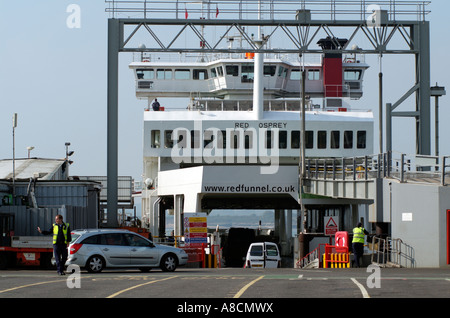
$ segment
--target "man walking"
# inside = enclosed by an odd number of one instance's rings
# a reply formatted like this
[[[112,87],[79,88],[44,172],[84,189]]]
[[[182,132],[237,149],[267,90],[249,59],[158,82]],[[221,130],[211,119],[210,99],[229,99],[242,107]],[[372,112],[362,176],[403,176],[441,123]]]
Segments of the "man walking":
[[[67,249],[71,240],[70,226],[69,223],[64,223],[62,214],[55,217],[55,222],[52,226],[48,231],[41,231],[40,227],[37,228],[38,232],[44,235],[48,235],[53,234],[53,246],[58,275],[65,275],[64,268],[65,270],[65,263],[69,254]]]
[[[364,249],[364,235],[368,235],[369,233],[368,231],[363,228],[361,223],[359,222],[355,228],[353,230],[353,234],[352,247],[353,249],[355,266],[359,268],[360,266],[360,259],[362,258]]]

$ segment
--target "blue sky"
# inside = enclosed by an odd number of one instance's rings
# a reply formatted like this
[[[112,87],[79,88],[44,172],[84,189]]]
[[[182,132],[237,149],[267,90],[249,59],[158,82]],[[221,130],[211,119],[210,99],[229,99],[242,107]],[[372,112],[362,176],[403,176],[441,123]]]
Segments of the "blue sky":
[[[0,134],[1,138],[0,159],[12,158],[12,114],[18,112],[18,126],[16,130],[16,158],[27,157],[27,146],[35,146],[31,156],[47,158],[63,158],[65,154],[65,142],[71,142],[70,149],[74,151],[71,175],[106,175],[106,109],[107,23],[108,15],[105,11],[106,5],[103,0],[32,0],[12,1],[0,0]],[[135,98],[133,76],[127,65],[132,61],[132,54],[121,53],[119,71],[119,175],[130,175],[139,181],[142,171],[142,113],[146,103]],[[429,8],[432,12],[427,18],[431,23],[431,84],[438,83],[450,90],[449,78],[450,64],[448,56],[450,45],[448,40],[450,1],[434,0]],[[387,55],[382,59],[385,83],[384,102],[394,102],[413,86],[414,77],[412,57]],[[365,96],[357,103],[360,108],[373,109],[377,121],[378,97],[378,57],[370,56],[366,59],[372,66],[364,82]],[[394,150],[410,153],[414,154],[414,123],[412,119],[394,119]],[[450,117],[448,97],[440,99],[441,138],[440,149],[441,155],[450,155],[450,125],[445,124]],[[77,4],[81,9],[81,28],[67,28],[66,21],[69,15],[66,10],[70,4]],[[405,105],[404,110],[412,110]],[[431,148],[434,154],[434,141]],[[431,104],[434,110],[434,99]]]

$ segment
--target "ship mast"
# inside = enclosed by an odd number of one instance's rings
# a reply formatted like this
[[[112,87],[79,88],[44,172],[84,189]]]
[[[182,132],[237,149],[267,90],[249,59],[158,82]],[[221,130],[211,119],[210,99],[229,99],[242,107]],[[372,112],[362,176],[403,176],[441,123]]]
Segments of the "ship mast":
[[[257,121],[263,119],[264,102],[263,101],[263,88],[264,90],[263,81],[263,75],[264,53],[256,52],[254,58],[254,79],[253,102],[253,112]],[[257,39],[255,43],[258,49],[261,49],[264,44],[262,37],[262,26],[258,25]],[[260,20],[262,19],[261,12],[261,0],[260,0],[258,6],[259,4],[258,13],[258,19]]]

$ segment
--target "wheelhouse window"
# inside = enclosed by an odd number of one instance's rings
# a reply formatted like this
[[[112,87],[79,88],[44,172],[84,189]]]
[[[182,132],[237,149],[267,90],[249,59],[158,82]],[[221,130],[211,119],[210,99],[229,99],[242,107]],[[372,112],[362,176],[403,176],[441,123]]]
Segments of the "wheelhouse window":
[[[333,149],[339,149],[340,145],[340,131],[331,131],[330,140],[330,148]]]
[[[233,76],[238,76],[239,74],[239,69],[238,65],[225,65],[226,75]]]
[[[218,66],[217,68],[217,72],[218,76],[222,76],[224,75],[223,68],[222,66]]]
[[[278,76],[284,78],[288,77],[287,76],[287,73],[288,69],[282,66],[280,66],[278,70]]]
[[[318,131],[318,135],[317,146],[318,149],[326,149],[327,143],[327,131]]]
[[[200,146],[200,131],[196,130],[192,130],[191,132],[190,130],[191,136],[191,148],[199,148]]]
[[[215,137],[212,130],[208,130],[208,129],[204,131],[204,147],[205,149],[209,149],[213,148],[214,144],[213,143]]]
[[[166,130],[164,133],[164,147],[167,148],[171,148],[173,147],[172,132],[174,131],[170,130]]]
[[[217,73],[216,68],[211,68],[211,76],[212,78],[216,78],[217,77]]]
[[[151,147],[154,148],[160,148],[160,131],[158,130],[152,130],[151,133]]]
[[[253,64],[244,64],[242,65],[241,74],[241,82],[253,82],[254,78],[254,68]]]
[[[175,78],[177,80],[189,80],[190,78],[190,70],[184,69],[175,69],[174,79]]]
[[[344,73],[344,80],[360,80],[361,75],[362,71],[360,70],[345,70]]]
[[[161,79],[170,80],[172,79],[172,70],[170,69],[157,69],[156,75],[157,77],[157,79]]]
[[[280,131],[279,134],[279,149],[286,149],[287,147],[287,131]]]
[[[299,69],[292,69],[290,73],[290,79],[293,80],[300,80],[301,78],[301,70]]]
[[[268,129],[265,133],[266,139],[266,149],[271,149],[273,144],[273,131],[269,130]]]
[[[240,132],[238,131],[232,131],[230,134],[230,138],[231,143],[230,148],[232,149],[236,149],[240,148]]]
[[[253,137],[254,139],[253,131],[245,131],[244,136],[245,134],[245,138],[244,143],[245,149],[253,149]]]
[[[276,66],[274,65],[264,65],[263,72],[265,77],[266,76],[274,76],[276,71]]]
[[[137,79],[153,79],[155,78],[155,74],[154,69],[137,69],[136,72]]]
[[[314,144],[314,132],[312,131],[305,131],[305,149],[312,149]]]
[[[222,129],[218,135],[218,148],[225,149],[226,149],[226,145],[227,141],[226,131]]]
[[[365,149],[366,147],[366,131],[357,131],[357,148],[360,149]]]
[[[208,79],[208,73],[206,69],[193,69],[193,79],[196,80],[204,80]]]
[[[353,131],[344,131],[344,148],[347,149],[352,149],[353,147]]]
[[[300,131],[292,131],[291,134],[291,148],[294,149],[299,149],[300,147]]]
[[[211,71],[211,77],[214,78],[219,76],[223,76],[223,67],[221,66],[216,67],[218,68],[212,68]]]
[[[320,70],[315,69],[313,70],[308,70],[308,80],[312,81],[313,80],[320,80]]]

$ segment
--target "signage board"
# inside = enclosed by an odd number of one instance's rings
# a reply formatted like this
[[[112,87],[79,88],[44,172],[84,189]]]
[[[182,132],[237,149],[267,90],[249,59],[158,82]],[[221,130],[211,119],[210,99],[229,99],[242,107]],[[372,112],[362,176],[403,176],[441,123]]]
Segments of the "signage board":
[[[207,243],[207,217],[201,214],[197,213],[184,213],[184,230],[185,242],[186,246],[191,247],[201,247],[201,245]]]
[[[328,217],[324,217],[324,223],[325,227],[324,231],[325,235],[335,235],[339,228],[339,220],[337,216],[326,216]]]

